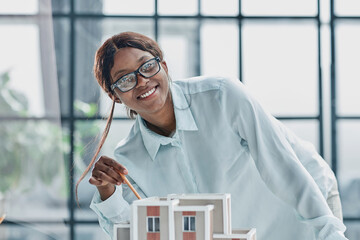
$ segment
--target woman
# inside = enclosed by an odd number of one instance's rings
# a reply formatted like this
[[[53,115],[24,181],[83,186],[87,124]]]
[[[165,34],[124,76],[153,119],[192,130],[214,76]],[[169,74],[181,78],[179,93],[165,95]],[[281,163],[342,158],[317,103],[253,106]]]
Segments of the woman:
[[[170,193],[230,193],[232,197],[233,228],[256,227],[259,239],[279,239],[346,239],[343,234],[345,227],[341,220],[341,210],[335,177],[331,170],[312,145],[299,139],[283,125],[264,110],[239,81],[221,78],[200,77],[172,82],[168,74],[168,69],[162,53],[156,42],[141,34],[126,32],[110,37],[98,50],[95,57],[94,71],[97,81],[113,101],[111,113],[97,152],[78,183],[82,180],[92,167],[109,130],[115,103],[122,103],[129,109],[131,117],[136,115],[136,120],[127,138],[120,142],[115,151],[116,160],[102,155],[96,162],[89,182],[98,188],[90,207],[98,214],[100,225],[111,236],[113,224],[129,219],[129,205],[136,198],[122,179],[118,172],[125,174],[142,197],[165,196]],[[336,205],[333,211],[328,207]]]

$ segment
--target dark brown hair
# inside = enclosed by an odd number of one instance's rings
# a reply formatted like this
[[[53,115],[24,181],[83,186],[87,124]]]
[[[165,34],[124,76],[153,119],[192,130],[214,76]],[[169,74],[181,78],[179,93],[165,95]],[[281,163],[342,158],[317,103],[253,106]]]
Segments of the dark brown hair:
[[[93,70],[95,77],[99,84],[102,88],[109,96],[113,96],[114,93],[111,89],[111,84],[112,84],[110,72],[114,64],[114,57],[118,50],[122,48],[131,47],[135,48],[151,53],[155,57],[159,57],[162,62],[163,58],[163,54],[159,46],[155,41],[148,37],[144,35],[138,33],[132,32],[124,32],[113,36],[105,41],[100,48],[96,51]],[[89,164],[85,170],[80,177],[76,184],[76,200],[78,203],[78,187],[80,183],[91,169],[106,139],[109,132],[113,116],[115,105],[115,97],[113,97],[113,101],[109,116],[107,120],[107,123],[96,151]],[[131,119],[137,114],[134,110],[128,109],[128,114]]]

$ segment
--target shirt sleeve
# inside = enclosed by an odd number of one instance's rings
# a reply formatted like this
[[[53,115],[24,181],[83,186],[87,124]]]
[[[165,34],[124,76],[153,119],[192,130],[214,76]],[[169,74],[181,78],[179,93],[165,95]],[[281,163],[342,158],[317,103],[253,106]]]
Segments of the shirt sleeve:
[[[337,189],[337,181],[335,176],[333,172],[329,166],[326,162],[318,153],[312,143],[299,138],[289,129],[279,121],[277,121],[282,131],[290,145],[294,151],[297,157],[301,163],[310,174],[315,181],[325,199],[329,198],[329,194],[333,189]]]
[[[260,105],[247,91],[241,82],[237,80],[224,80],[220,90],[220,101],[226,117],[232,127],[240,136],[248,142],[250,152],[261,177],[269,189],[277,196],[296,210],[300,220],[313,226],[317,239],[326,240],[341,240],[346,239],[343,233],[346,229],[343,223],[332,214],[320,189],[313,178],[300,161],[279,124],[276,119],[264,110]]]
[[[99,225],[108,236],[113,240],[113,230],[114,224],[118,223],[129,222],[130,220],[130,205],[133,201],[137,199],[130,189],[127,184],[123,184],[116,187],[115,191],[109,198],[104,201],[101,200],[100,195],[98,191],[96,191],[91,202],[90,207],[98,216]],[[131,178],[127,176],[128,179],[141,197],[145,197],[144,193],[141,190]]]

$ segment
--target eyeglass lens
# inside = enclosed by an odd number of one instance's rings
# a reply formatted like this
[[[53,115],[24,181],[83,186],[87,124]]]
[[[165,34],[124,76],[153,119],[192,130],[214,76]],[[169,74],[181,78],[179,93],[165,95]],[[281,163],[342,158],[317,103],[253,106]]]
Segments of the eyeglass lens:
[[[140,67],[139,72],[145,77],[150,77],[155,74],[158,70],[159,68],[159,64],[157,64],[156,58],[145,63]]]

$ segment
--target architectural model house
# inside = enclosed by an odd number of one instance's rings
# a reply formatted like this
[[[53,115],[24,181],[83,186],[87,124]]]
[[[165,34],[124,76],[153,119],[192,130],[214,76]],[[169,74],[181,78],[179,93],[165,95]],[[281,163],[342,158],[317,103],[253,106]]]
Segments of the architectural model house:
[[[131,218],[130,223],[118,224],[114,225],[114,239],[119,240],[231,240],[256,240],[256,231],[254,228],[249,230],[233,230],[231,226],[231,201],[230,194],[189,194],[175,195],[173,194],[163,198],[153,197],[134,201],[131,207]]]

